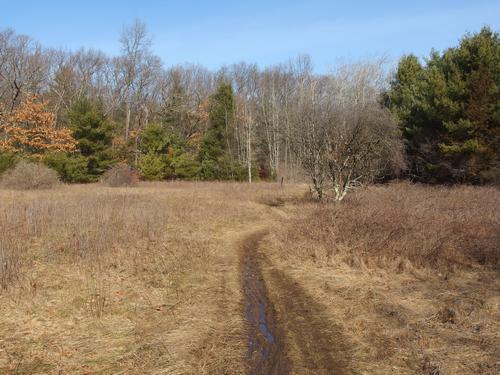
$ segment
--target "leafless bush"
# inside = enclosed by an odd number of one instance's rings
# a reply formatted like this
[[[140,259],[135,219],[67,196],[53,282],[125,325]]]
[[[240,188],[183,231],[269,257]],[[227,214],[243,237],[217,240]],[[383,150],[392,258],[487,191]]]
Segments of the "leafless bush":
[[[46,189],[52,188],[60,184],[60,181],[57,172],[41,164],[24,161],[19,161],[14,168],[4,173],[0,181],[0,187],[17,190]]]
[[[402,183],[382,186],[374,186],[348,196],[342,205],[330,206],[310,206],[311,214],[305,218],[297,219],[284,234],[284,246],[296,256],[328,259],[341,258],[354,265],[393,265],[395,270],[400,271],[412,264],[418,267],[428,267],[445,271],[467,267],[477,264],[497,265],[499,260],[498,244],[500,243],[500,214],[498,210],[500,202],[500,193],[495,188],[481,187],[431,187]]]
[[[124,163],[119,163],[113,167],[104,174],[102,178],[102,183],[107,186],[112,187],[123,187],[134,186],[137,184],[138,180],[137,174],[133,170],[131,167]]]

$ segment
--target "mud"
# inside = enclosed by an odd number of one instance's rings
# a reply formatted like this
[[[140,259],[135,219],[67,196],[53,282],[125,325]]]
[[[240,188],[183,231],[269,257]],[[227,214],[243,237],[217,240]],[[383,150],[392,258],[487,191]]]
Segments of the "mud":
[[[277,288],[277,296],[273,302],[280,312],[276,316],[276,321],[286,334],[288,346],[293,346],[297,355],[293,362],[293,372],[300,374],[321,374],[342,375],[354,373],[351,367],[351,347],[343,334],[341,326],[333,323],[329,320],[325,308],[311,296],[296,282],[283,272],[275,269],[270,272],[270,282],[273,288]]]
[[[247,354],[248,368],[248,373],[252,375],[289,375],[289,366],[284,347],[282,331],[277,327],[274,308],[269,300],[267,291],[260,266],[261,257],[258,251],[259,242],[266,233],[265,231],[258,231],[245,238],[241,246],[240,262],[241,278],[241,284],[245,300],[245,316],[248,326],[248,350]]]
[[[283,272],[271,267],[266,273],[268,286],[263,277],[262,267],[270,263],[259,249],[259,244],[267,231],[258,231],[245,238],[241,246],[240,262],[241,284],[245,300],[244,314],[248,325],[248,350],[247,355],[248,373],[252,375],[318,374],[344,375],[353,373],[351,369],[351,356],[350,347],[342,332],[342,328],[329,321],[325,308],[305,291],[301,286]],[[274,300],[270,300],[268,288],[272,288]]]

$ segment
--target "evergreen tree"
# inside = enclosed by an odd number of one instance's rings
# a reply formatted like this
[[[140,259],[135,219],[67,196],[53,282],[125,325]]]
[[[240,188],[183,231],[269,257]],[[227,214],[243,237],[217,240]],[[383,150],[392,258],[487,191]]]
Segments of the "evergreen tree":
[[[186,153],[186,141],[178,134],[172,130],[168,130],[156,123],[149,123],[141,133],[139,145],[139,150],[141,154],[138,167],[143,177],[147,180],[160,180],[174,175],[174,170],[172,166],[173,160],[180,155]]]
[[[199,161],[194,158],[191,153],[185,152],[173,158],[171,164],[176,178],[191,180],[197,180],[200,176],[200,171],[201,167]]]
[[[234,116],[234,100],[232,86],[226,83],[221,83],[216,92],[211,98],[211,103],[209,114],[209,122],[210,126],[203,138],[198,156],[201,165],[200,172],[200,178],[208,180],[213,179],[240,179],[241,175],[241,168],[231,157],[228,146],[228,130],[233,126]]]
[[[210,126],[202,141],[199,156],[200,161],[206,160],[214,162],[223,157],[227,150],[227,138],[226,130],[232,123],[234,116],[234,101],[232,88],[230,84],[221,83],[218,88],[216,93],[211,97],[211,105],[209,115],[209,122]]]
[[[72,105],[67,114],[69,125],[73,132],[73,136],[77,142],[77,146],[81,155],[87,159],[87,171],[90,180],[95,180],[111,166],[114,161],[112,149],[111,150],[113,135],[113,123],[104,115],[101,104],[85,99],[81,99]]]
[[[2,152],[0,149],[0,175],[7,170],[13,167],[16,163],[16,159],[15,154]]]
[[[141,134],[141,139],[139,143],[139,150],[143,153],[147,153],[151,152],[159,154],[166,154],[170,145],[172,142],[172,135],[167,132],[167,130],[160,125],[155,123],[149,123],[144,129]]]
[[[169,173],[169,163],[164,155],[160,155],[151,151],[146,154],[141,155],[139,159],[138,168],[140,171],[143,178],[150,181],[159,181],[164,179]]]
[[[151,123],[146,126],[142,132],[139,144],[139,150],[141,154],[139,158],[138,168],[143,178],[147,180],[163,180],[169,173],[169,161],[167,155],[170,143],[169,133],[160,125],[155,123]]]
[[[448,49],[443,54],[433,51],[423,67],[415,56],[405,56],[400,61],[386,101],[399,121],[407,144],[407,150],[413,176],[420,180],[428,182],[461,182],[478,183],[496,180],[500,175],[499,163],[500,119],[500,43],[499,35],[484,27],[479,34],[465,36],[458,47]]]
[[[478,34],[464,38],[458,48],[449,50],[442,56],[449,75],[448,84],[449,96],[452,107],[449,118],[444,123],[445,130],[443,138],[439,145],[439,149],[449,167],[450,172],[456,181],[479,182],[500,178],[500,149],[500,37],[498,33],[493,33],[489,28],[485,28]]]

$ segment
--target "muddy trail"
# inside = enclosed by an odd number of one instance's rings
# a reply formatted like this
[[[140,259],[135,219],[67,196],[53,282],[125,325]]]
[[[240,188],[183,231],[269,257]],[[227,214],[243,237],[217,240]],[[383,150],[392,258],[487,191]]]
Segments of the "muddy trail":
[[[248,350],[247,354],[248,374],[255,375],[317,374],[350,374],[350,350],[343,336],[341,327],[329,324],[325,316],[323,307],[305,292],[303,288],[278,269],[270,269],[269,278],[270,286],[266,285],[263,275],[262,267],[270,263],[259,249],[259,244],[267,232],[261,230],[248,235],[242,243],[240,257],[241,286],[245,300],[245,316],[248,326]],[[268,287],[278,288],[274,301],[269,298]]]
[[[245,300],[245,317],[247,321],[249,330],[248,335],[248,350],[247,354],[249,371],[249,375],[285,375],[289,373],[289,366],[284,347],[283,334],[277,326],[275,311],[269,300],[260,265],[258,249],[259,243],[266,233],[265,231],[258,231],[248,236],[242,243],[240,259],[241,284]]]

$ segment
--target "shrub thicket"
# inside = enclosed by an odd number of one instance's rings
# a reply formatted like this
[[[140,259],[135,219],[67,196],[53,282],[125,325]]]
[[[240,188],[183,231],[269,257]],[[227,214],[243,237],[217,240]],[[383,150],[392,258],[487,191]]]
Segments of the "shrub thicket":
[[[137,174],[131,167],[124,163],[118,163],[109,170],[104,173],[100,181],[105,185],[111,187],[121,187],[134,186],[137,184],[138,178]]]
[[[15,166],[15,167],[5,172],[0,180],[0,186],[4,188],[20,190],[37,189],[50,189],[60,184],[60,181],[57,172],[42,164],[21,160]]]

